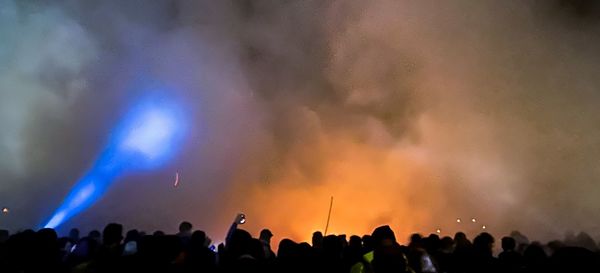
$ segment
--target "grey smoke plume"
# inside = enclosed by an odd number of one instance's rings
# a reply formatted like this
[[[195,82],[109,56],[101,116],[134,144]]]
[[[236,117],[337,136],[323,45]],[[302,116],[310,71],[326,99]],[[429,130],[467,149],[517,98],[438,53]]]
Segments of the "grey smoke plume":
[[[476,233],[485,224],[491,232],[504,233],[516,228],[540,237],[560,236],[565,230],[598,230],[598,225],[589,220],[600,210],[597,164],[600,160],[598,90],[599,6],[592,1],[287,1],[22,1],[0,0],[0,205],[12,207],[11,214],[0,218],[0,226],[15,229],[38,225],[57,205],[102,148],[116,120],[144,93],[134,87],[148,78],[173,87],[172,95],[186,102],[181,106],[191,110],[192,129],[180,156],[164,168],[127,177],[117,182],[99,203],[66,225],[93,228],[114,220],[145,229],[173,230],[180,220],[187,219],[217,237],[222,235],[231,216],[241,210],[249,214],[248,229],[255,231],[267,225],[278,235],[304,239],[315,229],[323,229],[330,195],[336,198],[331,228],[334,232],[365,233],[381,223],[391,223],[400,233],[465,230]],[[456,224],[456,218],[478,218],[478,224]],[[174,190],[171,184],[175,172],[181,173],[181,186]]]

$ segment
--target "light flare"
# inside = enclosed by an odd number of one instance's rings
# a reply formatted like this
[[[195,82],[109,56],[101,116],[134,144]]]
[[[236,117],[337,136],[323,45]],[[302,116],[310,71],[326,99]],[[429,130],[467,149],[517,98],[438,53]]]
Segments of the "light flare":
[[[102,197],[112,183],[130,171],[153,169],[163,164],[174,155],[180,145],[184,129],[183,116],[180,109],[175,105],[163,99],[158,100],[153,98],[139,104],[126,116],[121,124],[117,126],[108,144],[93,166],[73,188],[60,206],[43,226],[47,228],[55,228],[94,204],[98,199]]]

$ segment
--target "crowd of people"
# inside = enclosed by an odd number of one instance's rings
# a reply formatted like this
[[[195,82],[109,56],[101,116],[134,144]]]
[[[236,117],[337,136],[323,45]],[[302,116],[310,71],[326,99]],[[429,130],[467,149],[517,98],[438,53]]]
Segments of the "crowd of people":
[[[371,234],[362,236],[324,235],[320,232],[314,232],[311,243],[282,239],[275,254],[271,245],[272,232],[267,229],[262,230],[257,238],[239,227],[236,218],[224,242],[213,248],[211,240],[203,231],[194,231],[191,223],[185,222],[180,224],[178,233],[170,235],[158,230],[152,234],[145,234],[137,230],[129,230],[124,234],[123,226],[115,223],[108,224],[102,232],[93,231],[81,238],[78,229],[72,229],[67,237],[58,237],[54,229],[27,230],[11,235],[6,230],[0,231],[0,272],[182,272],[280,272],[375,273],[400,272],[411,273],[422,273],[551,272],[600,272],[600,253],[597,245],[591,237],[583,233],[561,241],[553,241],[547,244],[529,241],[522,234],[515,232],[497,242],[493,236],[485,232],[477,235],[471,242],[464,233],[459,232],[453,237],[439,237],[436,233],[425,237],[418,234],[411,235],[408,245],[401,245],[389,225],[378,227]],[[493,250],[496,243],[501,244],[502,252],[495,256]]]

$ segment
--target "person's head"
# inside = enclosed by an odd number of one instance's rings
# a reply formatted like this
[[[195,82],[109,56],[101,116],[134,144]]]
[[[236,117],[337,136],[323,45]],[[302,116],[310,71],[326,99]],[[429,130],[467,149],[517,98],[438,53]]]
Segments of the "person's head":
[[[360,237],[356,235],[352,235],[349,240],[349,247],[359,249],[362,247],[362,241]]]
[[[43,228],[36,232],[35,236],[37,247],[41,247],[47,249],[58,249],[58,237],[56,231],[53,229],[47,228]]]
[[[495,241],[492,235],[486,232],[484,232],[475,237],[475,238],[473,242],[473,246],[475,250],[482,254],[491,255],[492,253],[493,246]]]
[[[455,232],[454,240],[457,241],[461,241],[468,240],[466,234],[463,232],[457,232],[456,234]]]
[[[80,237],[80,233],[79,229],[75,228],[72,228],[69,232],[68,238],[73,241],[75,242],[79,241]]]
[[[348,246],[348,244],[347,235],[345,234],[340,234],[339,236],[338,234],[338,239],[339,239],[341,243],[344,248]]]
[[[132,229],[127,232],[125,238],[125,243],[132,241],[136,241],[137,242],[141,238],[140,234],[137,229]]]
[[[182,233],[191,233],[193,227],[191,223],[186,221],[184,221],[180,223],[179,228],[179,232]]]
[[[95,240],[99,243],[100,242],[101,234],[98,230],[93,230],[88,233],[88,238],[93,239],[91,240]]]
[[[115,223],[111,223],[107,225],[103,231],[103,244],[109,246],[119,245],[120,244],[122,239],[123,239],[123,226],[120,224]]]
[[[260,240],[267,243],[270,243],[270,241],[273,236],[272,232],[268,229],[265,229],[261,230],[259,237]]]
[[[461,232],[457,232],[454,237],[455,246],[458,248],[467,248],[471,246],[471,243],[467,237],[465,233]]]
[[[436,234],[430,234],[430,235],[422,240],[423,244],[424,247],[427,252],[432,253],[440,249],[440,246],[441,242],[440,237]]]
[[[514,251],[516,247],[516,242],[514,238],[510,237],[503,237],[501,240],[501,245],[503,250],[506,251]]]
[[[191,246],[196,248],[207,247],[211,243],[206,241],[208,240],[208,239],[205,232],[203,231],[197,230],[193,232],[191,237],[190,244]]]
[[[423,238],[421,234],[415,233],[410,236],[410,241],[409,245],[412,247],[423,247]]]
[[[313,248],[322,248],[323,244],[323,234],[319,231],[315,231],[312,236],[312,244]]]
[[[396,243],[396,239],[395,235],[393,231],[388,225],[384,225],[384,226],[377,227],[373,232],[371,237],[372,237],[373,244],[375,249],[379,247],[388,246],[392,245],[392,244]]]
[[[363,247],[366,251],[371,251],[373,248],[373,239],[370,234],[369,236],[367,233],[367,235],[363,235],[362,239],[362,243]]]
[[[278,247],[277,256],[280,259],[288,259],[295,256],[296,253],[298,248],[298,244],[291,240],[286,238],[282,239],[284,240],[281,240]]]
[[[450,253],[454,251],[454,240],[450,237],[448,236],[444,236],[440,241],[440,250],[446,253]]]
[[[250,240],[252,239],[252,235],[248,231],[241,229],[235,229],[231,234],[230,238],[226,246],[231,253],[236,257],[244,254],[248,254],[247,252]]]

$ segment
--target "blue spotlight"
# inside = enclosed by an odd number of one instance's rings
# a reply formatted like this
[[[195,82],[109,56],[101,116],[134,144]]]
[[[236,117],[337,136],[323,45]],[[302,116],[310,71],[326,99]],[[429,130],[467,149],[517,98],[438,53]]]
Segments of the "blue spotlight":
[[[49,228],[55,228],[90,206],[104,194],[113,181],[130,171],[153,169],[163,164],[174,155],[177,151],[185,130],[184,116],[180,108],[176,105],[161,98],[153,97],[134,107],[112,134],[107,146],[90,170],[76,184],[44,227]]]

